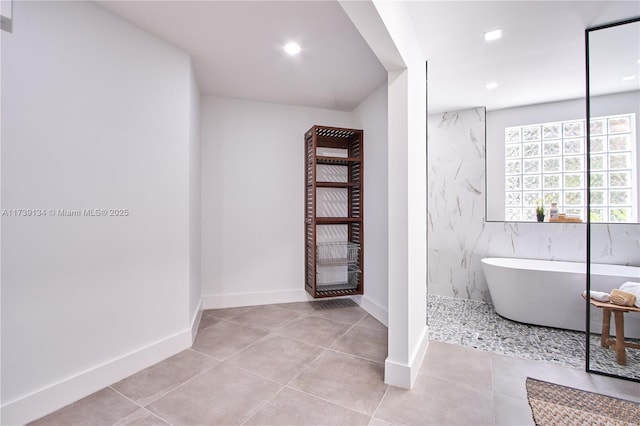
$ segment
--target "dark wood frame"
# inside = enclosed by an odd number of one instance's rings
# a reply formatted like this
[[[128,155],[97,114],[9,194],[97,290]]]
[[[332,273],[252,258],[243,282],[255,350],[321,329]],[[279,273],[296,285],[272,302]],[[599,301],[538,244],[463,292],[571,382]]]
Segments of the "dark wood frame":
[[[363,239],[364,235],[363,222],[364,217],[363,186],[364,179],[363,148],[363,131],[358,129],[350,129],[315,125],[305,133],[305,290],[315,298],[320,298],[364,294],[364,243]],[[359,245],[357,268],[358,268],[356,289],[338,290],[323,290],[317,288],[316,275],[316,241],[317,225],[328,225],[331,224],[344,224],[348,226],[348,241]],[[316,188],[346,188],[348,192],[348,217],[316,217]],[[317,172],[316,165],[342,165],[348,167],[348,182],[320,182],[316,180]],[[348,153],[346,157],[317,156],[317,147],[345,149]]]

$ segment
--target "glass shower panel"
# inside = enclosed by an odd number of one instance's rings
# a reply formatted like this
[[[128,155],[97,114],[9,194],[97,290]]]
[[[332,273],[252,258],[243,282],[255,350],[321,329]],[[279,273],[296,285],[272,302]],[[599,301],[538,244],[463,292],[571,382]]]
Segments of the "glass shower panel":
[[[591,124],[584,127],[588,137],[587,152],[588,235],[587,246],[587,288],[590,296],[585,299],[588,315],[586,341],[587,371],[640,382],[640,229],[639,218],[640,184],[638,171],[640,146],[638,135],[640,124],[640,17],[625,21],[586,30],[587,54],[587,121]],[[565,179],[579,184],[577,175],[565,174]],[[579,133],[581,129],[565,128],[564,132]],[[565,143],[564,150],[578,149]]]

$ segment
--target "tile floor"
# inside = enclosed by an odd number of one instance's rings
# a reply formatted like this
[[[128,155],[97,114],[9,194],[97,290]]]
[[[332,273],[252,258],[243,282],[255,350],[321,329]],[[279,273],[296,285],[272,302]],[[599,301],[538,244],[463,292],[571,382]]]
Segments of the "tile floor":
[[[520,358],[545,361],[584,370],[585,362],[585,333],[581,332],[524,324],[508,320],[499,316],[491,305],[484,302],[433,295],[428,295],[428,311],[430,339],[471,347]],[[623,367],[616,362],[615,351],[611,348],[603,348],[600,344],[600,334],[593,333],[591,337],[590,351],[591,370],[640,379],[640,350],[627,349],[627,364]]]
[[[528,376],[633,400],[640,400],[637,384],[601,376],[589,375],[580,370],[542,361],[526,360],[444,342],[431,341],[416,383],[411,391],[384,385],[383,373],[387,344],[387,329],[358,306],[328,306],[322,302],[298,303],[204,311],[196,341],[193,347],[32,423],[36,425],[271,425],[526,425],[532,424],[530,410],[526,399],[525,380]]]

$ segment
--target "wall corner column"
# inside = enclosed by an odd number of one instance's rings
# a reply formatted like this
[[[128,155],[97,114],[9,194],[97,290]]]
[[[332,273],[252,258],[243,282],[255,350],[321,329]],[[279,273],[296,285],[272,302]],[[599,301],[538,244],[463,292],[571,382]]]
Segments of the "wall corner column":
[[[418,374],[428,343],[428,330],[426,322],[427,298],[427,253],[426,230],[427,217],[426,152],[426,86],[425,61],[405,5],[401,3],[374,0],[358,2],[341,1],[340,4],[388,72],[388,214],[389,222],[388,233],[389,301],[388,356],[385,362],[385,383],[404,388],[411,388]]]

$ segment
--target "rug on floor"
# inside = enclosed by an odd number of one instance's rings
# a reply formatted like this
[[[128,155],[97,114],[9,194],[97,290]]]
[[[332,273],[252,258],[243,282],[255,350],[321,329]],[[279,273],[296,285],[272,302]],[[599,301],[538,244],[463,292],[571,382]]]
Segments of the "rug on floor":
[[[526,382],[527,396],[532,412],[535,425],[629,425],[640,425],[640,404],[633,402],[564,386],[534,379],[527,377]]]

